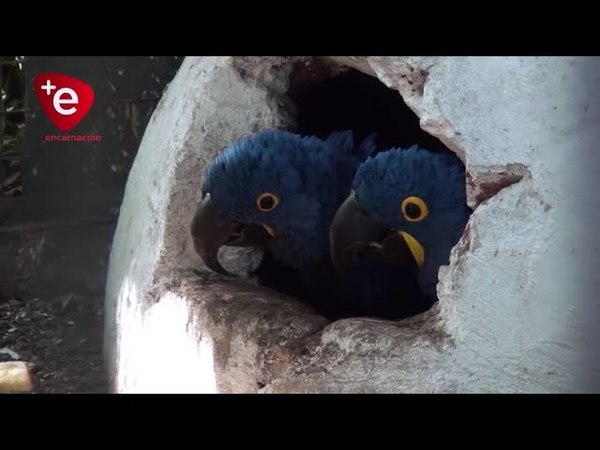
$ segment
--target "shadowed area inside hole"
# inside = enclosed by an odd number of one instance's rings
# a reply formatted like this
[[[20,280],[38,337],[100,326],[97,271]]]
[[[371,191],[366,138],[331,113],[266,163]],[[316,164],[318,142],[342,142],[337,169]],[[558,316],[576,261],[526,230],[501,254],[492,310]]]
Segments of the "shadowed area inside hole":
[[[332,131],[349,129],[353,131],[355,139],[362,140],[370,133],[377,132],[377,141],[378,149],[388,149],[392,147],[406,148],[416,144],[432,151],[452,153],[443,143],[420,128],[418,116],[406,105],[398,92],[389,88],[376,78],[350,68],[341,74],[317,83],[303,82],[294,83],[293,77],[289,93],[297,108],[297,133],[310,134],[323,138],[329,135]]]
[[[352,69],[343,72],[337,76],[327,77],[328,66],[317,64],[312,73],[312,79],[297,73],[293,73],[288,94],[297,108],[296,132],[303,135],[314,135],[325,139],[332,131],[353,130],[355,142],[361,141],[371,133],[376,132],[377,152],[393,148],[408,148],[416,144],[430,151],[454,154],[442,143],[419,127],[419,119],[406,105],[398,92],[387,87],[377,79]],[[345,296],[355,296],[362,289],[370,292],[377,291],[378,300],[371,300],[369,316],[390,319],[408,317],[428,310],[438,299],[425,296],[419,287],[416,274],[418,267],[404,264],[399,273],[391,273],[392,277],[403,278],[402,288],[385,290],[386,294],[377,285],[390,277],[390,267],[379,265],[378,271],[366,281],[360,277],[349,275],[343,289],[331,288],[329,280],[337,275],[332,266],[325,264],[309,274],[301,274],[283,267],[266,255],[263,263],[256,273],[260,283],[297,297],[313,306],[330,320],[366,315],[359,312],[364,305],[350,305],[345,303]],[[389,300],[389,296],[401,298],[406,305],[401,317],[397,317],[397,310]],[[306,276],[311,278],[311,285],[330,286],[322,290],[306,292]],[[407,246],[396,245],[397,253],[408,252]],[[368,254],[359,257],[369,258]]]

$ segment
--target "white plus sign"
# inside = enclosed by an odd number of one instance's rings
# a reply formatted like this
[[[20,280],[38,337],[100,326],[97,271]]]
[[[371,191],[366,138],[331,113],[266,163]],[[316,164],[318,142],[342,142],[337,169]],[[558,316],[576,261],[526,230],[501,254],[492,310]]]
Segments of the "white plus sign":
[[[56,86],[51,84],[51,83],[49,79],[45,82],[47,83],[41,87],[44,90],[46,90],[47,95],[50,95],[50,92],[54,89],[56,89]]]

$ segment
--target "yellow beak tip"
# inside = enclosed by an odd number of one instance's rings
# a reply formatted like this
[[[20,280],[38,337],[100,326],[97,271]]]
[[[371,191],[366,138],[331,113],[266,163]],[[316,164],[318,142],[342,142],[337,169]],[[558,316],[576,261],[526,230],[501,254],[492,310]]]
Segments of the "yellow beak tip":
[[[417,264],[420,268],[424,264],[425,258],[425,253],[424,249],[417,239],[410,234],[400,230],[399,234],[403,237]]]
[[[262,225],[269,235],[273,238],[277,237],[276,236],[276,234],[273,228],[268,225],[264,224]]]

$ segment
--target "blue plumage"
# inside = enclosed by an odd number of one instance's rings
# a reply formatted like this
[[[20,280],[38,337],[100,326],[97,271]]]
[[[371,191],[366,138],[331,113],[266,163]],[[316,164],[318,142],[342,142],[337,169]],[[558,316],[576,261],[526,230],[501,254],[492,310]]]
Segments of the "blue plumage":
[[[351,269],[344,274],[338,275],[333,307],[336,317],[349,317],[366,316],[390,319],[400,319],[420,313],[430,308],[433,303],[432,299],[423,295],[415,275],[412,271],[404,271],[393,265],[378,261],[379,262],[364,263]]]
[[[339,205],[348,194],[356,168],[374,149],[374,137],[370,136],[359,146],[355,147],[351,131],[336,132],[324,140],[314,137],[305,137],[285,131],[264,131],[236,142],[215,159],[206,172],[202,189],[204,193],[210,193],[215,207],[220,214],[238,222],[266,225],[274,231],[275,237],[266,241],[266,247],[273,259],[290,268],[303,270],[320,263],[328,258],[328,236],[329,224]],[[275,194],[279,200],[277,207],[265,213],[257,208],[257,197],[266,192]]]
[[[366,315],[393,318],[405,317],[426,310],[436,299],[437,269],[447,263],[450,250],[460,237],[470,212],[466,205],[464,186],[464,167],[454,155],[435,153],[414,147],[407,150],[392,149],[375,155],[374,134],[356,146],[351,131],[334,132],[325,139],[282,131],[265,131],[237,141],[218,156],[205,172],[202,189],[204,198],[191,225],[195,248],[210,268],[223,272],[215,254],[220,245],[259,245],[266,250],[263,264],[255,274],[261,282],[299,296],[315,306],[318,311],[331,317]],[[336,275],[332,263],[346,268]],[[419,218],[419,205],[428,211]],[[406,203],[407,198],[413,199],[418,205]]]
[[[412,243],[413,247],[421,246],[424,253],[424,259],[418,270],[418,281],[422,291],[428,298],[436,299],[436,290],[439,266],[448,263],[451,248],[456,244],[462,234],[471,211],[466,205],[465,178],[464,166],[456,156],[443,153],[435,153],[414,146],[409,149],[391,149],[369,158],[359,166],[353,182],[353,188],[356,203],[366,216],[388,226],[394,231],[407,233],[418,244]]]

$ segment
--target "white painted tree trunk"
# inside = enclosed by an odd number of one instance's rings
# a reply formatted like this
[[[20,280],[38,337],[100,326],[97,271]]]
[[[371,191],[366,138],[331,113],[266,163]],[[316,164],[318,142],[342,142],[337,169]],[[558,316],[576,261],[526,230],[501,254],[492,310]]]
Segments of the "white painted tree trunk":
[[[597,360],[589,350],[596,348],[598,333],[587,332],[586,317],[598,318],[598,297],[581,278],[583,257],[596,257],[597,239],[590,240],[580,213],[596,196],[585,197],[580,187],[585,181],[584,158],[597,158],[598,129],[598,76],[593,72],[598,60],[581,58],[419,58],[330,58],[361,70],[400,92],[408,106],[420,117],[421,127],[441,140],[467,163],[469,204],[477,207],[459,244],[453,249],[450,266],[440,269],[439,304],[425,314],[398,323],[354,318],[330,323],[294,301],[242,282],[223,279],[209,274],[199,278],[188,270],[203,266],[190,245],[189,226],[198,197],[203,167],[233,140],[264,128],[288,127],[292,122],[285,93],[292,60],[280,58],[187,58],[162,99],[148,127],[129,178],[112,251],[106,297],[106,352],[116,392],[577,392],[589,389],[585,375],[598,375]],[[254,255],[233,252],[231,263],[245,265]]]

